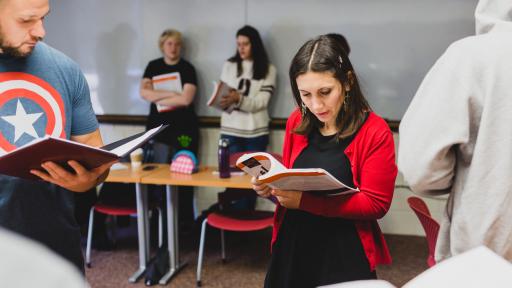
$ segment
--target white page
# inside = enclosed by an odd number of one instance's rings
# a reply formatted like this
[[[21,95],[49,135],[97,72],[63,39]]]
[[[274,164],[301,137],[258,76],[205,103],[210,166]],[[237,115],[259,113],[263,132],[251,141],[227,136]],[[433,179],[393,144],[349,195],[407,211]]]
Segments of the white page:
[[[131,150],[135,147],[136,147],[141,143],[142,143],[153,135],[156,131],[162,127],[162,125],[159,126],[154,128],[150,130],[149,130],[141,136],[114,149],[109,152],[116,154],[120,157],[125,155]]]
[[[285,166],[275,159],[271,154],[263,152],[257,152],[253,153],[248,153],[241,156],[237,161],[237,167],[241,162],[244,167],[241,169],[250,175],[256,177],[260,177],[263,175],[267,175],[271,176],[283,171],[287,170]]]
[[[153,89],[157,90],[161,90],[170,91],[178,93],[182,93],[182,88],[181,77],[179,72],[171,72],[173,73],[164,74],[156,76],[152,78],[153,84]],[[157,104],[157,108],[159,112],[174,108],[174,106]]]
[[[485,246],[479,246],[472,249],[442,261],[438,263],[414,278],[402,287],[406,288],[441,287],[463,287],[467,288],[480,287],[507,288],[512,286],[512,265],[506,260]]]
[[[158,90],[162,90],[171,91],[179,93],[183,92],[182,91],[182,86],[180,74],[179,72],[172,72],[174,73],[170,73],[156,76],[152,78],[153,84],[153,89]]]

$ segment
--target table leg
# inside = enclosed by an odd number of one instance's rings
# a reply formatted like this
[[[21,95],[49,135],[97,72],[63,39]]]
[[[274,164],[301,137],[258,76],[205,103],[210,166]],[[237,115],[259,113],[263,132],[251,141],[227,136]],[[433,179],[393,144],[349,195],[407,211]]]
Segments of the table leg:
[[[129,282],[134,283],[145,273],[147,263],[149,259],[149,227],[148,214],[147,191],[147,186],[139,183],[136,183],[137,219],[138,238],[139,260],[139,269],[129,278]]]
[[[170,268],[168,272],[160,279],[159,284],[164,285],[168,283],[172,277],[176,275],[186,264],[180,262],[179,258],[178,227],[178,191],[177,193],[176,188],[169,185],[166,185],[166,195],[167,213],[168,247],[170,259]]]

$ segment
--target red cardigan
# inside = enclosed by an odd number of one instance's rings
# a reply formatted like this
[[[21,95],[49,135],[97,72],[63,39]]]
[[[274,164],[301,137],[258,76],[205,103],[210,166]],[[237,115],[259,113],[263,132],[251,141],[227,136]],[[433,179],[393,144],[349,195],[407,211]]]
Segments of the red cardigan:
[[[348,219],[353,219],[364,250],[369,262],[371,270],[375,270],[377,264],[391,264],[391,257],[383,236],[376,220],[383,217],[390,207],[393,195],[395,179],[397,174],[393,136],[387,123],[381,118],[372,112],[344,152],[350,161],[354,185],[361,190],[355,194],[328,197],[316,195],[307,192],[303,193],[299,209],[318,215],[329,217],[342,217]],[[292,133],[292,130],[299,125],[301,118],[300,110],[295,110],[287,121],[283,152],[283,162],[286,167],[292,167],[297,157],[308,144],[308,137]],[[287,208],[277,204],[274,216],[274,224],[272,240],[272,247],[278,236],[278,232]]]

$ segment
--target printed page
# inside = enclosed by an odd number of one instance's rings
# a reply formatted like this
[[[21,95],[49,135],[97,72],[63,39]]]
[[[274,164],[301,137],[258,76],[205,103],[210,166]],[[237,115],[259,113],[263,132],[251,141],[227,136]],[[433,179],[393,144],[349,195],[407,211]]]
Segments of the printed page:
[[[152,78],[153,89],[158,90],[162,90],[171,91],[179,93],[182,93],[182,85],[180,76],[180,72],[175,72],[156,76]],[[168,106],[162,105],[157,104],[157,111],[161,112],[173,110],[176,107],[172,106]]]
[[[261,179],[263,175],[267,176],[271,176],[276,174],[287,170],[285,166],[282,164],[269,153],[261,152],[257,152],[255,153],[245,154],[240,157],[237,161],[237,167],[238,167],[250,175]]]
[[[347,186],[335,178],[333,176],[323,169],[315,168],[310,169],[292,169],[265,179],[261,178],[261,180],[273,188],[277,189],[286,190],[309,191],[325,191],[332,190],[327,194],[332,195],[337,195],[356,192],[358,191],[358,189]]]
[[[255,153],[247,154],[242,155],[237,161],[237,167],[249,174],[256,177],[264,183],[275,189],[305,191],[322,191],[329,195],[338,195],[360,191],[356,188],[350,187],[341,182],[334,177],[326,170],[319,168],[297,169],[288,169],[270,154],[262,152]]]

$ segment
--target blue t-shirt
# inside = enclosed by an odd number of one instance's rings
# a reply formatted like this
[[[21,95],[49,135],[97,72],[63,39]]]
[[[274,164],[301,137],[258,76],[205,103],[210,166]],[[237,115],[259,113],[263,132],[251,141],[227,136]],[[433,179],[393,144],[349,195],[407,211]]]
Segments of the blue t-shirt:
[[[0,54],[0,156],[35,139],[50,135],[68,139],[73,135],[81,135],[91,133],[99,127],[91,104],[88,85],[77,64],[60,52],[41,42],[36,45],[31,55],[25,58],[16,58]],[[22,234],[46,245],[82,269],[83,265],[79,228],[74,217],[74,200],[71,192],[47,182],[25,180],[0,174],[0,226]]]

